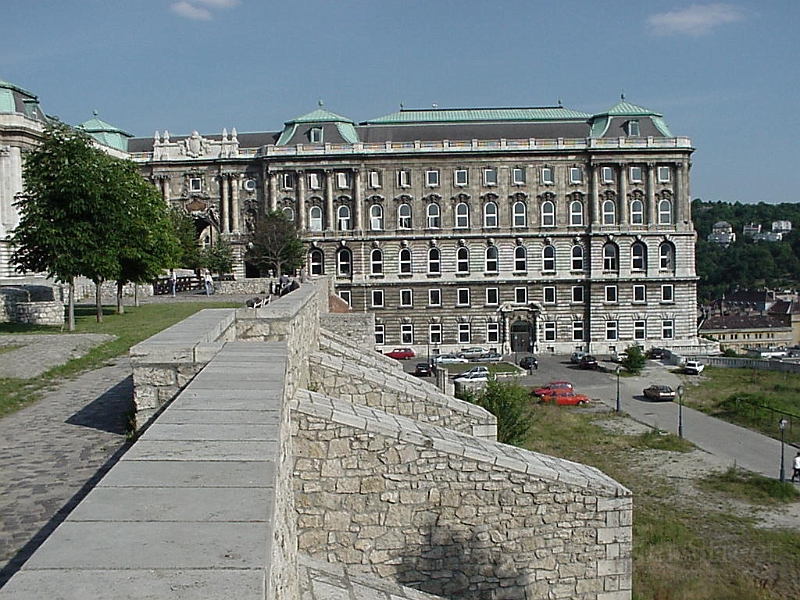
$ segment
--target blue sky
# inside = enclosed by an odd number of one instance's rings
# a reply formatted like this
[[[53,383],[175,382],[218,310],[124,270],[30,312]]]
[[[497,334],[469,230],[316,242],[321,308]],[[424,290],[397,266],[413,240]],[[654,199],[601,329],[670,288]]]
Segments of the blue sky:
[[[0,77],[37,95],[45,111],[73,125],[90,119],[95,108],[102,119],[139,137],[168,129],[172,134],[217,133],[234,127],[240,132],[279,130],[286,120],[313,110],[321,99],[328,109],[358,121],[394,112],[402,102],[406,108],[445,107],[550,106],[561,100],[566,107],[587,112],[599,112],[615,104],[623,91],[628,101],[661,112],[675,134],[690,136],[695,148],[691,195],[708,200],[755,202],[800,201],[800,3],[796,0],[747,0],[724,2],[632,0],[497,0],[493,2],[466,0],[1,0]]]

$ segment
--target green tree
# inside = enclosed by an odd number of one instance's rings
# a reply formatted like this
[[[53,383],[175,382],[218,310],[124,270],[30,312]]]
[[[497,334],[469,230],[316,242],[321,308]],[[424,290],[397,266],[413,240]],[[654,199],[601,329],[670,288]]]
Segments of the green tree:
[[[531,404],[530,393],[523,387],[514,383],[502,383],[490,380],[485,388],[477,393],[467,391],[462,398],[484,408],[497,418],[497,438],[499,442],[511,445],[522,446],[532,425],[530,409]]]
[[[254,231],[250,237],[246,259],[263,273],[271,269],[278,278],[285,272],[290,272],[301,267],[304,263],[305,249],[303,244],[298,237],[295,225],[280,211],[271,211],[259,220]]]
[[[646,364],[646,358],[640,346],[633,344],[626,349],[626,356],[621,362],[622,366],[629,372],[635,374],[639,374]]]
[[[194,219],[184,211],[178,208],[173,208],[170,212],[170,218],[172,222],[173,229],[177,237],[180,249],[180,255],[176,261],[176,265],[191,269],[196,269],[200,268],[200,246],[196,229]]]
[[[231,272],[233,265],[233,252],[230,244],[224,240],[218,240],[214,245],[201,249],[198,256],[199,266],[207,269],[212,273],[224,274]]]

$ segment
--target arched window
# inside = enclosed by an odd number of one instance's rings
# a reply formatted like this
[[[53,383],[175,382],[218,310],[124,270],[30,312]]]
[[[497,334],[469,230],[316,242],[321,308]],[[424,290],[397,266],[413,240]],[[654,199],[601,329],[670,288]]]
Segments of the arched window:
[[[456,205],[455,210],[455,228],[465,228],[469,227],[469,208],[467,204],[463,202],[461,202]]]
[[[383,254],[382,250],[376,248],[371,251],[370,257],[371,275],[378,275],[383,274]]]
[[[577,200],[570,203],[570,226],[583,226],[583,203]]]
[[[513,227],[526,227],[527,223],[526,206],[524,202],[519,201],[514,203],[512,211],[513,215]]]
[[[640,225],[644,223],[644,204],[640,199],[636,199],[631,202],[631,213],[630,215],[632,224]]]
[[[556,254],[555,247],[551,245],[546,245],[548,246],[544,246],[542,253],[542,270],[545,271],[554,272],[556,269]]]
[[[675,271],[675,247],[669,242],[663,242],[659,248],[659,266],[660,270]]]
[[[321,249],[313,249],[310,254],[310,267],[311,275],[324,275],[324,255]]]
[[[658,219],[659,225],[668,225],[672,223],[672,205],[671,201],[666,199],[662,199],[658,205]]]
[[[408,248],[404,248],[400,250],[399,259],[399,272],[402,274],[412,274],[412,251]]]
[[[311,231],[322,231],[323,227],[323,212],[321,207],[317,206],[312,206],[309,211],[309,227]]]
[[[294,222],[295,218],[295,213],[293,208],[287,206],[282,209],[282,211],[287,220]]]
[[[469,273],[469,250],[465,247],[459,247],[457,251],[456,258],[456,272],[461,274],[465,273]]]
[[[440,250],[437,248],[430,248],[428,252],[428,272],[432,274],[437,274],[441,272],[441,259]]]
[[[494,273],[498,271],[498,250],[496,246],[491,245],[486,248],[485,259],[485,271]]]
[[[618,271],[618,250],[616,245],[612,243],[606,243],[603,248],[603,270],[615,272]]]
[[[412,229],[412,210],[410,205],[406,203],[402,203],[398,208],[398,229]]]
[[[518,272],[522,272],[527,271],[527,252],[525,246],[516,246],[514,253],[514,271]]]
[[[370,229],[374,231],[379,231],[384,229],[383,214],[383,207],[378,204],[373,204],[370,208]]]
[[[438,204],[434,203],[430,203],[427,207],[427,227],[430,229],[439,229],[441,226],[440,212],[440,208]]]
[[[553,202],[548,200],[541,204],[541,227],[551,227],[555,226],[555,206]]]
[[[575,271],[584,270],[584,251],[582,245],[574,245],[571,250],[571,270]]]
[[[645,245],[640,242],[635,242],[631,247],[631,269],[635,271],[642,271],[646,270],[647,264],[646,260],[647,250]]]
[[[350,276],[352,272],[352,252],[347,248],[342,248],[337,255],[337,274],[340,276]]]
[[[497,203],[489,201],[484,206],[484,227],[489,228],[494,228],[498,227],[498,208]]]
[[[616,203],[611,200],[605,200],[602,205],[602,221],[603,225],[612,225],[616,224]]]
[[[343,205],[338,207],[337,212],[337,222],[338,230],[345,231],[350,229],[350,209],[347,205]]]

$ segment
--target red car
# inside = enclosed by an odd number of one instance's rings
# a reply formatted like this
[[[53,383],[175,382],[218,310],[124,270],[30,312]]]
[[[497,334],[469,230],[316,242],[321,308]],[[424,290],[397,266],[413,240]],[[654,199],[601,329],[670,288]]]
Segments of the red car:
[[[533,390],[533,394],[537,396],[549,395],[561,392],[574,390],[574,386],[570,383],[566,381],[554,381],[546,386],[539,388]]]
[[[416,357],[414,351],[410,348],[396,348],[391,351],[386,353],[386,356],[399,360],[404,360]]]
[[[556,393],[541,396],[541,401],[544,403],[549,403],[553,402],[557,405],[581,405],[589,402],[590,398],[585,395],[576,393],[572,390],[560,390]]]

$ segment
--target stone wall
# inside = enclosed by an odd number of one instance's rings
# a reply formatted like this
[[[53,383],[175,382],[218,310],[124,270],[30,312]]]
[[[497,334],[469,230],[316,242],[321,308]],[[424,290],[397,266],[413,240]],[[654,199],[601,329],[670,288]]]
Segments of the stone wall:
[[[324,329],[344,338],[348,339],[358,347],[362,353],[371,350],[375,345],[374,341],[375,319],[374,313],[364,312],[359,313],[353,312],[348,313],[333,313],[322,315],[321,320],[321,325]]]
[[[317,559],[337,562],[438,595],[466,600],[493,599],[566,599],[619,600],[631,598],[631,492],[593,468],[464,435],[371,408],[331,399],[312,392],[299,392],[294,401],[295,500],[298,514],[299,551]]]
[[[49,325],[62,326],[65,321],[65,310],[64,305],[56,295],[56,291],[52,286],[36,285],[23,285],[21,286],[9,286],[0,288],[0,322],[14,322],[37,325]]]
[[[268,278],[247,278],[238,280],[226,281],[215,281],[214,285],[215,293],[226,294],[250,294],[264,296],[270,293],[271,286],[275,284],[277,280]]]

